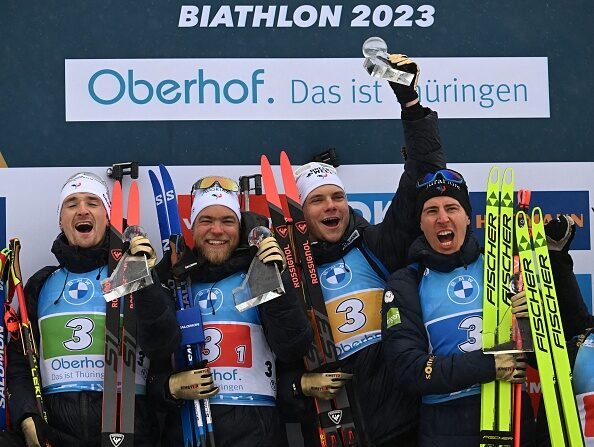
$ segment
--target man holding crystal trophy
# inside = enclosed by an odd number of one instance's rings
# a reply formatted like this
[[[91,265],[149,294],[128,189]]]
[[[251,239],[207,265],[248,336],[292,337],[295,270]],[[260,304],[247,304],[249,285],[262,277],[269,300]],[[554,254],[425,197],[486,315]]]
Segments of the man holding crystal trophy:
[[[322,287],[338,360],[323,370],[306,371],[301,365],[286,369],[280,376],[278,398],[286,416],[292,422],[300,422],[306,446],[320,446],[319,422],[314,399],[319,402],[330,400],[336,411],[343,410],[343,414],[352,414],[356,435],[356,440],[339,428],[340,439],[337,446],[417,446],[419,398],[397,388],[390,366],[384,361],[381,337],[381,317],[380,310],[387,278],[390,273],[407,265],[407,254],[410,244],[420,233],[419,225],[415,223],[416,180],[423,174],[445,168],[445,161],[438,130],[436,113],[420,104],[416,89],[420,69],[416,63],[403,54],[388,54],[386,44],[378,37],[367,39],[363,47],[365,69],[370,75],[387,80],[402,108],[401,116],[406,148],[403,152],[405,165],[396,193],[381,224],[372,225],[349,207],[343,183],[333,167],[322,163],[311,163],[298,169],[296,175],[305,217],[313,244],[312,251],[319,273],[333,269],[349,276],[348,289],[332,290]],[[357,320],[351,319],[353,312],[338,312],[334,310],[355,302],[361,303]],[[346,386],[349,408],[343,407],[340,395]],[[345,337],[349,340],[348,349],[344,349]],[[345,328],[354,330],[344,335]]]

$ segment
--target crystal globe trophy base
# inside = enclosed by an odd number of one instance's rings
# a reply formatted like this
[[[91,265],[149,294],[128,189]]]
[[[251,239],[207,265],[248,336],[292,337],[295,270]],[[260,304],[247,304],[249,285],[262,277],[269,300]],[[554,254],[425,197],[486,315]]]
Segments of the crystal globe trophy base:
[[[406,72],[395,69],[389,62],[387,50],[387,46],[384,40],[378,37],[369,37],[363,44],[362,52],[365,57],[363,66],[370,75],[374,77],[384,79],[408,86],[412,83],[415,74]]]

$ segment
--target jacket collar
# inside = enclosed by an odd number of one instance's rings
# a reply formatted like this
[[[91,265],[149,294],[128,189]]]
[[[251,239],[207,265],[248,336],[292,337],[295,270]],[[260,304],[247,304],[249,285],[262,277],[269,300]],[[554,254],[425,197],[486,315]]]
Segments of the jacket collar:
[[[69,244],[64,233],[60,233],[53,243],[51,251],[55,256],[61,267],[65,267],[70,271],[74,273],[85,273],[94,270],[107,264],[109,245],[109,239],[106,235],[101,243],[97,246],[90,248],[83,248]]]

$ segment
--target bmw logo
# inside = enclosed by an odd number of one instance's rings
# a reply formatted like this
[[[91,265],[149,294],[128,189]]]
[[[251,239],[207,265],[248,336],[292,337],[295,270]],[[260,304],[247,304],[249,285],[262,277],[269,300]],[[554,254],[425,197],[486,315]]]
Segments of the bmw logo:
[[[76,305],[83,305],[90,301],[94,297],[95,289],[93,282],[87,278],[77,278],[67,282],[64,288],[63,297],[69,304]]]
[[[351,271],[345,263],[341,262],[333,265],[324,270],[320,276],[321,280],[321,284],[323,288],[330,290],[335,290],[340,289],[346,286],[351,282],[352,276]]]
[[[469,304],[475,301],[479,297],[480,291],[479,285],[473,277],[468,275],[461,275],[449,282],[447,289],[447,294],[451,301],[458,304]]]
[[[217,288],[207,288],[201,290],[196,293],[194,300],[195,304],[197,303],[199,306],[203,315],[211,315],[220,309],[223,303],[223,294],[221,290]]]

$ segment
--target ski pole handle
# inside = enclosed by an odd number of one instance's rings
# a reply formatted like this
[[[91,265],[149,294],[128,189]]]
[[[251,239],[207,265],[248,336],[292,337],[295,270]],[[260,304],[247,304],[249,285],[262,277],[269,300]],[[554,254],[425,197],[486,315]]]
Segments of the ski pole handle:
[[[9,245],[11,252],[11,260],[10,270],[11,282],[16,290],[19,306],[19,311],[22,324],[27,325],[29,324],[29,320],[25,297],[22,282],[22,273],[21,273],[19,256],[21,248],[20,242],[18,238],[14,238],[10,240]]]

